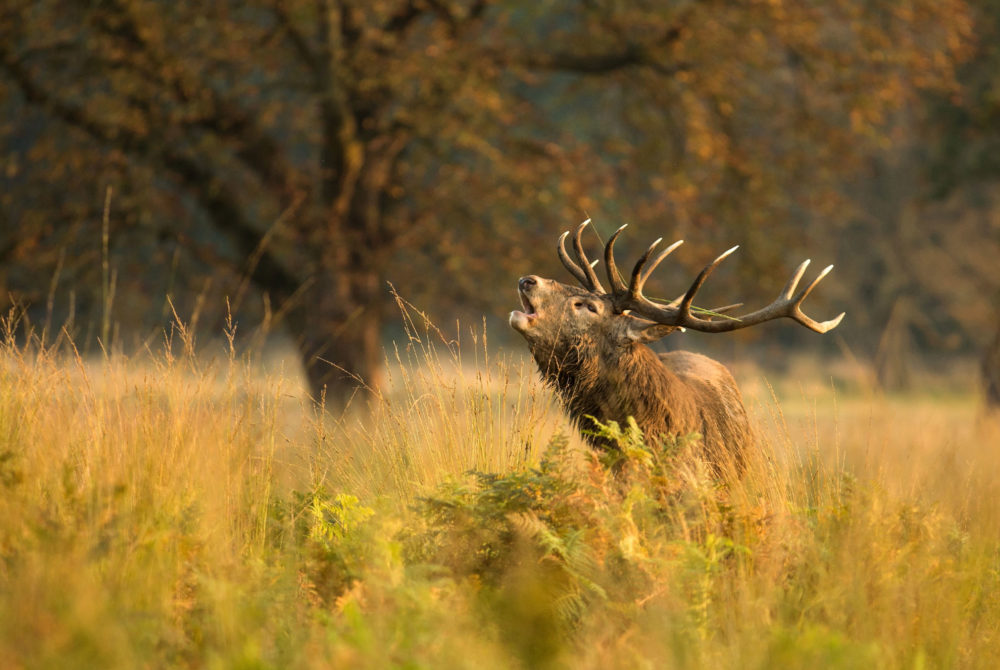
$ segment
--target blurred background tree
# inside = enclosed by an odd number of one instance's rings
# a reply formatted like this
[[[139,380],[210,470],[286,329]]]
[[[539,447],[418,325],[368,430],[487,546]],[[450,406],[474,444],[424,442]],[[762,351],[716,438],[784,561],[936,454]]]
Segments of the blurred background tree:
[[[905,383],[905,367],[889,362],[907,343],[955,350],[981,344],[982,292],[961,302],[951,282],[926,282],[925,255],[936,253],[940,239],[988,254],[977,234],[995,242],[995,218],[971,221],[960,236],[944,232],[940,202],[930,199],[968,181],[962,172],[932,188],[931,153],[947,156],[947,140],[966,131],[932,132],[935,109],[971,109],[963,97],[996,55],[977,19],[996,15],[995,3],[927,0],[874,3],[859,0],[743,2],[680,0],[673,2],[442,0],[268,0],[206,3],[123,0],[85,2],[8,0],[0,11],[0,149],[3,165],[0,295],[36,322],[69,322],[69,330],[86,343],[102,333],[114,283],[114,316],[125,332],[160,333],[173,310],[218,328],[227,298],[236,319],[286,331],[301,356],[312,392],[342,399],[361,379],[378,384],[384,320],[392,307],[386,281],[436,317],[499,311],[515,304],[514,279],[527,271],[561,277],[552,249],[557,232],[591,214],[603,235],[627,220],[692,243],[675,280],[735,240],[745,248],[740,261],[713,284],[727,298],[754,300],[777,285],[797,255],[810,248],[843,268],[827,301],[850,306],[852,344],[881,362],[885,383]],[[102,212],[108,187],[113,189],[105,255]],[[788,346],[801,335],[783,330],[772,335]]]
[[[1000,1],[983,0],[972,7],[976,34],[973,53],[960,64],[957,75],[960,86],[949,96],[931,96],[926,125],[930,139],[922,161],[930,188],[930,199],[939,212],[942,225],[933,234],[933,255],[921,260],[921,266],[935,270],[923,274],[927,288],[939,294],[956,323],[971,319],[970,327],[978,336],[978,345],[983,351],[980,366],[987,407],[1000,412],[1000,240],[1000,201],[995,193],[1000,179]],[[977,306],[985,302],[986,310]]]

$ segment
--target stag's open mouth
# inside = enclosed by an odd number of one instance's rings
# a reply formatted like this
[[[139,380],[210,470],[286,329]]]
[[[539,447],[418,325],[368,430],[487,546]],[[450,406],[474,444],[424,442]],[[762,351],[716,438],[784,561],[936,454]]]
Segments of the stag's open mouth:
[[[519,297],[523,308],[526,315],[536,315],[537,313],[534,307],[531,302],[528,298],[523,291],[519,290]]]
[[[524,292],[519,289],[519,297],[524,311],[516,310],[512,311],[509,318],[509,323],[514,329],[523,333],[529,328],[538,316],[536,309]]]

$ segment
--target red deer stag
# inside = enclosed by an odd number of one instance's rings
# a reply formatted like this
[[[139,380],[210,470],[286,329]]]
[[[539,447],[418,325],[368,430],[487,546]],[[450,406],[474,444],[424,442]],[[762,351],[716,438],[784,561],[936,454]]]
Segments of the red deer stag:
[[[693,306],[694,297],[713,270],[738,247],[725,252],[702,270],[685,294],[669,303],[654,302],[643,295],[643,287],[655,268],[683,242],[675,242],[650,260],[661,240],[656,240],[635,265],[627,285],[615,265],[613,246],[626,225],[613,234],[603,250],[610,293],[604,289],[584,251],[581,236],[589,220],[578,226],[574,238],[575,262],[564,248],[568,231],[559,238],[558,253],[562,262],[584,289],[532,275],[519,278],[518,287],[523,311],[512,311],[509,324],[523,335],[545,381],[555,388],[575,425],[585,428],[590,416],[601,422],[622,421],[632,415],[649,441],[663,436],[701,433],[706,457],[717,470],[741,470],[752,435],[740,393],[730,372],[720,363],[699,354],[677,351],[657,355],[645,344],[659,339],[680,328],[710,333],[728,332],[785,316],[820,334],[838,326],[844,315],[819,323],[801,312],[801,303],[833,266],[826,267],[813,282],[796,293],[797,286],[810,261],[800,264],[777,299],[768,306],[740,317],[718,317],[739,304],[708,311]],[[587,437],[595,446],[608,448],[599,437]]]

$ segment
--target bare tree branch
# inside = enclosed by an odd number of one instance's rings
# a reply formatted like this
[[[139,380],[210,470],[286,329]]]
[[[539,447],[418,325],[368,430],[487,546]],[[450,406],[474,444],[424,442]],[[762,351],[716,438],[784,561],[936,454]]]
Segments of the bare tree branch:
[[[79,107],[63,100],[37,83],[27,68],[0,45],[0,66],[17,85],[27,101],[39,105],[61,121],[84,132],[104,146],[114,147],[136,159],[157,162],[193,191],[202,207],[220,230],[228,234],[243,258],[250,258],[258,248],[261,233],[254,228],[244,213],[235,194],[205,166],[204,162],[185,155],[167,145],[158,145],[123,126],[96,120]],[[301,282],[294,274],[282,266],[272,255],[265,252],[253,270],[253,281],[288,294],[294,291]]]
[[[200,101],[208,101],[207,111],[183,122],[185,126],[205,129],[236,143],[235,155],[272,190],[285,207],[292,199],[296,180],[295,171],[288,163],[277,143],[257,125],[255,117],[242,108],[236,101],[221,95],[218,91],[201,80],[188,76],[183,63],[151,44],[143,35],[129,5],[121,0],[112,0],[109,4],[120,21],[113,24],[107,20],[107,15],[100,14],[96,24],[107,36],[125,41],[129,48],[128,57],[117,61],[118,67],[139,68],[145,59],[155,67],[140,69],[140,75],[155,78],[165,90],[172,91],[180,103],[190,103],[194,92],[201,93]],[[198,109],[204,109],[207,105],[201,104]]]
[[[272,11],[282,32],[287,35],[288,39],[299,58],[314,75],[318,69],[317,56],[308,42],[307,38],[298,28],[288,11],[285,0],[273,0]]]

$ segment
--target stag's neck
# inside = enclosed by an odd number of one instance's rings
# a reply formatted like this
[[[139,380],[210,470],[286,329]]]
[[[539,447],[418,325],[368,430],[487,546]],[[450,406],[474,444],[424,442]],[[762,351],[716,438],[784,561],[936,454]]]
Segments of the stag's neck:
[[[655,434],[697,431],[697,426],[688,418],[696,415],[695,400],[683,379],[663,364],[659,357],[646,345],[637,343],[625,347],[618,362],[605,373],[612,382],[612,388],[621,388],[622,392],[608,408],[609,419],[620,421],[632,415],[651,437]]]
[[[698,416],[691,393],[684,381],[664,365],[650,348],[641,344],[633,344],[615,351],[612,355],[596,356],[582,355],[560,367],[543,373],[551,385],[556,388],[572,419],[583,428],[593,427],[587,417],[593,417],[605,424],[610,421],[622,423],[629,417],[634,417],[647,436],[692,432],[701,429],[694,418]]]

